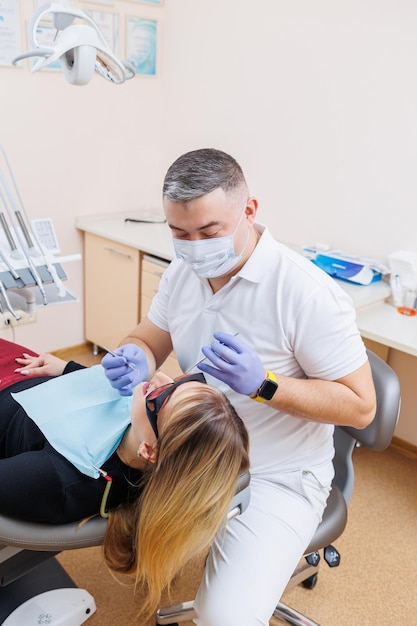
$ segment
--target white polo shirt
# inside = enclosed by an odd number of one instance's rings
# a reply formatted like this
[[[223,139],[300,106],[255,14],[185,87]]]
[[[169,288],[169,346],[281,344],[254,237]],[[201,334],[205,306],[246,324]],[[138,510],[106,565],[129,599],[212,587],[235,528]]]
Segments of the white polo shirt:
[[[353,372],[366,362],[366,351],[355,322],[355,312],[350,297],[325,273],[299,254],[273,239],[268,229],[257,223],[256,228],[262,235],[253,253],[244,266],[221,290],[213,294],[207,279],[201,279],[183,262],[177,259],[172,262],[161,279],[159,290],[153,301],[148,317],[157,326],[170,333],[178,361],[184,371],[202,357],[201,346],[211,344],[215,330],[239,334],[239,338],[254,348],[266,369],[285,376],[334,380]],[[259,403],[233,391],[225,384],[207,375],[208,382],[224,391],[247,426],[250,436],[251,473],[267,475],[280,471],[293,471],[323,464],[333,457],[333,426],[300,419],[276,410],[264,403]]]

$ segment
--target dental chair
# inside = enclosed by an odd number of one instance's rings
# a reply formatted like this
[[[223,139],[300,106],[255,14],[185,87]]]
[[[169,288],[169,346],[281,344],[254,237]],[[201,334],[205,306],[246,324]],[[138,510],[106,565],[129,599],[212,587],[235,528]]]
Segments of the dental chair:
[[[302,559],[293,574],[287,586],[286,591],[301,583],[308,588],[313,588],[317,580],[320,557],[319,551],[323,550],[324,558],[331,568],[339,565],[340,555],[332,545],[344,531],[347,521],[347,511],[353,490],[354,474],[352,455],[354,448],[362,445],[374,450],[382,451],[389,446],[397,423],[400,406],[400,387],[398,377],[390,366],[369,350],[368,355],[372,371],[377,400],[377,406],[375,418],[369,426],[362,430],[349,427],[336,427],[334,436],[335,450],[334,464],[335,472],[332,488],[322,520]],[[156,624],[163,626],[175,626],[182,622],[192,620],[195,615],[192,602],[185,603],[161,609],[157,613]],[[279,601],[273,614],[275,621],[296,626],[319,626],[317,623]]]
[[[44,524],[26,522],[0,515],[0,624],[11,617],[12,613],[32,598],[39,597],[52,589],[73,590],[76,586],[60,564],[54,557],[62,551],[102,545],[108,520],[100,517],[92,518],[80,527],[79,522],[55,526]],[[76,600],[70,595],[69,603],[77,602],[81,606],[76,615],[62,615],[55,622],[55,617],[43,616],[40,621],[26,622],[18,618],[13,623],[19,626],[30,626],[37,624],[57,624],[64,626],[80,626],[94,613],[95,607],[92,597],[81,595]],[[245,471],[238,479],[235,495],[232,499],[227,517],[228,521],[245,510],[248,505],[250,497],[250,473]],[[56,600],[51,595],[51,601],[56,604]],[[89,596],[88,592],[83,593]]]
[[[323,518],[306,552],[306,558],[301,561],[288,584],[287,589],[301,583],[308,587],[313,587],[317,579],[317,567],[320,559],[319,550],[324,550],[324,557],[330,566],[337,566],[339,554],[331,544],[343,533],[347,520],[347,508],[353,490],[354,474],[352,456],[355,445],[363,445],[375,450],[383,450],[390,444],[398,418],[400,402],[400,391],[398,378],[392,369],[372,352],[368,352],[377,396],[377,407],[375,419],[367,428],[360,430],[348,427],[335,427],[335,476],[332,489]],[[11,611],[27,598],[42,592],[41,582],[47,585],[53,580],[55,586],[67,587],[75,585],[56,560],[49,558],[63,550],[101,545],[105,533],[106,521],[99,518],[91,520],[79,530],[77,524],[55,526],[26,523],[0,516],[0,624]],[[194,619],[193,601],[158,610],[155,624],[171,626]],[[280,602],[272,615],[282,622],[296,626],[318,626],[315,622],[301,615]],[[249,501],[249,474],[245,473],[238,483],[236,495],[231,504],[229,518],[244,511]]]
[[[45,524],[26,522],[0,515],[0,625],[16,609],[28,600],[53,589],[75,589],[76,585],[54,557],[61,551],[97,546],[102,544],[108,520],[100,517],[93,518],[78,529],[78,522],[56,526]],[[56,622],[68,626],[79,626],[95,611],[88,605],[85,610],[85,619],[76,620],[70,619]],[[33,626],[30,624],[21,622],[21,626]],[[41,621],[32,623],[50,623]]]

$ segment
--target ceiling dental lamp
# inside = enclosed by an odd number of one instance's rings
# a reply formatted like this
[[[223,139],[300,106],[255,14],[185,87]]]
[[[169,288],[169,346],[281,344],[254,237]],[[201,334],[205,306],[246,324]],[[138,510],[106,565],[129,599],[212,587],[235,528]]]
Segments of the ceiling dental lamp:
[[[66,80],[72,85],[84,85],[88,83],[95,71],[104,78],[116,84],[120,84],[135,76],[135,67],[128,61],[121,61],[112,52],[99,28],[88,14],[81,10],[53,3],[41,6],[33,15],[29,26],[30,40],[33,49],[18,55],[12,61],[13,65],[24,59],[32,57],[38,57],[30,71],[36,72],[60,60]],[[57,32],[54,42],[42,47],[38,42],[37,34],[40,21],[51,16],[53,25]],[[83,23],[73,23],[76,18],[81,19]]]

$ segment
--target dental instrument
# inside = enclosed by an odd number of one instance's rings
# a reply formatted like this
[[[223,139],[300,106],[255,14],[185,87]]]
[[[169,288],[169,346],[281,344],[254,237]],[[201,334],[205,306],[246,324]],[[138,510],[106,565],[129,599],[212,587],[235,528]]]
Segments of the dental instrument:
[[[191,366],[186,370],[185,370],[184,374],[188,374],[189,372],[195,368],[200,364],[207,360],[207,357],[204,357],[202,358]]]
[[[14,309],[8,297],[7,292],[2,281],[0,279],[0,292],[4,300],[4,302],[7,308],[16,321],[20,321],[21,317]]]
[[[5,235],[11,250],[11,254],[12,258],[19,259],[23,258],[21,254],[19,253],[15,242],[12,235],[9,227],[5,218],[4,213],[0,210],[0,223],[3,228]],[[0,198],[5,206],[5,199],[0,188]]]
[[[119,357],[122,355],[118,355],[116,352],[105,346],[102,346],[104,350],[110,354],[115,357]],[[130,363],[125,359],[126,365],[131,369],[136,371],[137,369],[134,365]]]
[[[47,303],[46,293],[41,279],[35,266],[32,260],[25,250],[24,243],[20,234],[19,229],[15,228],[15,232],[24,256],[28,265],[30,271],[39,289],[43,299],[45,306]],[[8,198],[9,202],[12,207],[14,212],[16,212],[17,208],[5,178],[2,171],[0,169],[0,184],[1,182]],[[7,202],[4,203],[4,204],[10,220],[13,224],[13,217]],[[4,202],[4,197],[2,197],[3,201]]]
[[[31,57],[38,57],[32,67],[31,71],[36,72],[60,60],[66,81],[74,85],[86,85],[92,77],[94,71],[107,80],[116,84],[120,84],[134,77],[136,73],[134,65],[128,61],[118,59],[108,45],[102,33],[92,18],[82,10],[66,6],[62,3],[49,3],[38,8],[33,15],[29,27],[30,43],[34,48],[15,57],[12,61],[13,66],[19,61]],[[52,17],[53,25],[57,32],[53,43],[42,47],[38,42],[37,35],[41,21]],[[72,24],[77,17],[84,24]]]
[[[33,243],[28,229],[19,210],[15,210],[15,215],[25,240],[30,254],[38,257],[39,253],[35,248]]]
[[[207,357],[203,357],[191,366],[186,370],[185,370],[184,374],[188,374],[189,372],[200,364],[207,360]],[[239,332],[237,332],[232,335],[235,337],[239,335]]]
[[[107,501],[108,497],[112,484],[113,479],[106,471],[100,468],[93,464],[92,463],[92,467],[99,473],[101,477],[105,479],[107,482],[102,498],[100,509],[100,516],[105,519],[109,517],[109,514],[106,509]]]
[[[161,224],[166,223],[166,219],[161,219],[157,220],[151,219],[142,218],[144,219],[125,218],[124,222],[127,223],[127,222],[138,223],[140,223]]]
[[[48,254],[44,252],[44,250],[35,231],[29,226],[28,228],[23,219],[22,212],[25,217],[27,223],[31,224],[28,216],[21,196],[12,170],[6,153],[4,148],[0,143],[0,150],[2,154],[20,206],[21,212],[16,206],[12,204],[18,222],[29,249],[29,254],[36,257],[41,256],[57,288],[58,294],[61,298],[65,296],[66,290],[60,278],[54,265],[50,262]],[[36,249],[32,241],[32,237],[35,242],[38,249]],[[45,304],[46,297],[41,289]]]
[[[1,262],[5,265],[7,269],[11,274],[16,281],[20,279],[19,275],[13,267],[8,261],[6,257],[4,255],[0,249],[0,258]]]

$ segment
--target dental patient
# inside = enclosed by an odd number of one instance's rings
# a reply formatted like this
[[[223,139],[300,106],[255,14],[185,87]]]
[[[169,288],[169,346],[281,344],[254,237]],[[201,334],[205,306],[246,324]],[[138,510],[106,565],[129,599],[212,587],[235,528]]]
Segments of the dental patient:
[[[72,361],[67,362],[50,354],[38,354],[19,345],[0,339],[0,513],[23,520],[59,524],[78,520],[99,514],[105,492],[109,522],[104,547],[105,559],[112,569],[133,574],[152,589],[148,599],[152,607],[177,570],[194,555],[208,548],[225,519],[239,474],[248,469],[248,435],[243,423],[224,394],[207,384],[202,373],[187,375],[174,380],[159,371],[151,381],[138,384],[132,398],[121,400],[131,402],[131,413],[113,452],[88,476],[54,448],[20,402],[24,394],[36,392],[47,412],[54,414],[60,431],[60,414],[65,416],[64,432],[70,432],[72,400],[56,394],[52,386],[58,382],[57,377],[62,377],[76,400],[90,391],[83,388],[84,372],[103,367],[86,368]],[[106,489],[108,478],[112,479],[110,490]],[[103,373],[103,384],[111,388]]]

